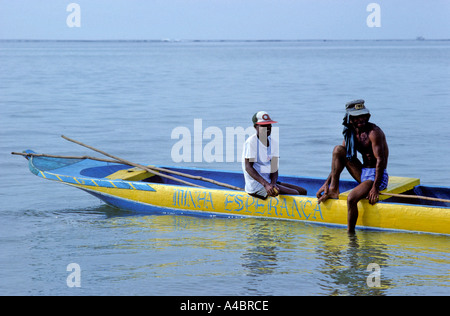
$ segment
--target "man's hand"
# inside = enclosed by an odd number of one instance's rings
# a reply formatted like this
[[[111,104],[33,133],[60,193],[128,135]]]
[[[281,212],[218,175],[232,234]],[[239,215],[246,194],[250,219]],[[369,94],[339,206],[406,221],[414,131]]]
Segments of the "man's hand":
[[[268,195],[273,197],[278,196],[279,190],[276,186],[276,185],[271,184],[267,182],[264,185],[264,187],[266,190],[268,194]]]
[[[328,195],[329,185],[327,182],[322,185],[322,186],[318,191],[316,195],[317,198],[319,199],[322,195],[323,192],[323,195]]]
[[[369,202],[372,206],[373,205],[379,201],[379,190],[374,186],[373,186],[368,195]]]

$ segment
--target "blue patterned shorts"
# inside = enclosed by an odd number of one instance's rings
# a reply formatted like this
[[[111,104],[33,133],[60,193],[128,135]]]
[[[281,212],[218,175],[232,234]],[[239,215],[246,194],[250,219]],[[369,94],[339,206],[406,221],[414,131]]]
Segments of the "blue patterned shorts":
[[[361,182],[363,182],[369,180],[373,181],[375,180],[376,168],[363,168],[362,171],[361,178]],[[382,181],[379,187],[379,189],[380,191],[386,189],[386,188],[388,185],[389,176],[385,168],[383,175]]]

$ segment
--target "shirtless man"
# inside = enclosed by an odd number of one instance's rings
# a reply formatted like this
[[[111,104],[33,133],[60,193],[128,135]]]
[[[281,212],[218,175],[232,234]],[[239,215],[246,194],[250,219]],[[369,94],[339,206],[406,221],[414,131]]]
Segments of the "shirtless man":
[[[355,180],[359,183],[350,193],[347,198],[348,214],[348,232],[354,233],[358,214],[357,203],[362,199],[367,197],[372,205],[379,201],[379,191],[384,190],[388,184],[388,175],[386,170],[388,161],[389,151],[385,136],[383,132],[377,125],[368,122],[371,114],[364,104],[364,100],[355,100],[346,104],[346,115],[344,118],[344,143],[334,148],[332,159],[331,173],[325,183],[318,191],[316,195],[319,203],[326,201],[329,198],[339,198],[339,181],[341,173],[345,166]],[[363,163],[356,157],[356,150],[362,155]]]

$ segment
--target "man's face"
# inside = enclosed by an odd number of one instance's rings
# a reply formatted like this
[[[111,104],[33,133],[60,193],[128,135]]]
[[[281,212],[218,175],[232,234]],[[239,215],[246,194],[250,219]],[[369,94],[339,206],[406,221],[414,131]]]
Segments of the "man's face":
[[[367,115],[354,116],[350,116],[350,122],[353,126],[355,128],[359,129],[363,129],[366,125],[369,120],[370,115],[366,114]]]
[[[271,133],[272,124],[260,125],[256,124],[255,127],[258,138],[264,137],[268,137]]]

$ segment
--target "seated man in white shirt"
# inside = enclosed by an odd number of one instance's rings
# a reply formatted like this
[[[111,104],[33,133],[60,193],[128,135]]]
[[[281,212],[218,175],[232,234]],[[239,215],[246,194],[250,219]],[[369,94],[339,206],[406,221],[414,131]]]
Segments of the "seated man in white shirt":
[[[244,144],[242,165],[245,181],[245,191],[251,195],[260,198],[265,199],[269,196],[276,196],[279,194],[306,195],[306,191],[304,188],[290,184],[278,182],[278,173],[279,145],[276,140],[272,140],[270,136],[273,123],[277,123],[276,121],[272,121],[268,113],[264,111],[260,111],[255,113],[252,119],[256,133],[248,138]]]

